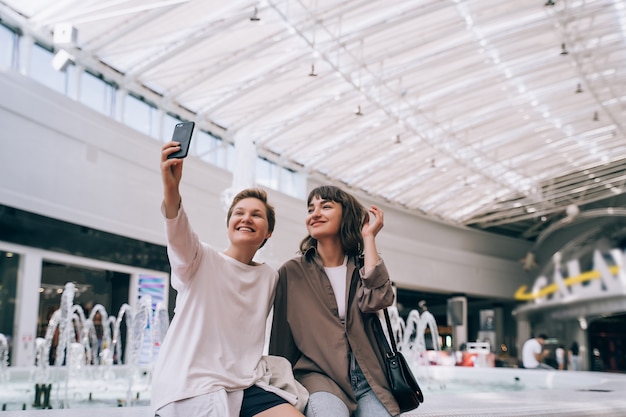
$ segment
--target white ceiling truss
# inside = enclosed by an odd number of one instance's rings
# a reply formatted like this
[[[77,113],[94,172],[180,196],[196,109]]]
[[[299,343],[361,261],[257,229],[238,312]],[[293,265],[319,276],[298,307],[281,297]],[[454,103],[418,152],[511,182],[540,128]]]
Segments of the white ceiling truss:
[[[566,206],[623,205],[626,188],[626,0],[438,0],[273,0],[260,1],[176,0],[0,0],[0,17],[36,37],[51,42],[54,25],[65,23],[77,28],[78,40],[71,48],[78,63],[102,73],[125,89],[146,95],[165,108],[184,109],[191,119],[231,139],[241,135],[252,137],[261,156],[414,212],[444,221],[532,239],[564,215]]]

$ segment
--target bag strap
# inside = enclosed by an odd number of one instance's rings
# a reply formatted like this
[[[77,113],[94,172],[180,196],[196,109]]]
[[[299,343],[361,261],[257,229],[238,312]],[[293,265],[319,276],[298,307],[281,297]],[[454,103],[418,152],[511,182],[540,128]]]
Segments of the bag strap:
[[[384,308],[384,314],[386,322],[389,337],[392,353],[391,351],[392,356],[396,354],[397,352],[397,348],[395,338],[391,324],[390,317],[388,312],[388,308]]]
[[[390,357],[394,357],[397,352],[397,348],[395,339],[391,324],[390,317],[388,311],[388,307],[383,309],[386,322],[387,329],[389,337],[390,344],[384,342],[385,348],[391,347],[391,352],[385,352]],[[358,271],[363,265],[363,260],[362,255],[358,255],[356,259],[356,267]],[[384,331],[380,333],[382,333],[382,338],[385,339]],[[378,317],[375,319],[378,320]]]

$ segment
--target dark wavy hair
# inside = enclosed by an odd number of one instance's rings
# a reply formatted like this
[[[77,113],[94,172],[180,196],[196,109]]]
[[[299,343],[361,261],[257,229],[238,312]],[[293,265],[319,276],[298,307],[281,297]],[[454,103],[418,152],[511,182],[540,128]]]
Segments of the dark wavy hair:
[[[267,194],[265,190],[258,188],[249,188],[241,191],[234,197],[227,214],[226,223],[227,227],[235,206],[242,200],[248,198],[254,198],[260,200],[265,206],[268,225],[268,232],[272,233],[274,229],[276,220],[274,207],[268,202]],[[262,243],[259,248],[263,247],[267,240],[266,238]]]
[[[340,239],[344,253],[350,256],[359,256],[363,249],[362,227],[369,218],[368,212],[360,202],[355,197],[339,188],[334,186],[327,185],[318,187],[312,190],[309,194],[307,200],[307,208],[315,197],[325,200],[332,201],[341,204],[342,208],[342,218],[339,231]],[[300,244],[300,253],[304,254],[310,247],[317,247],[317,240],[308,235]]]

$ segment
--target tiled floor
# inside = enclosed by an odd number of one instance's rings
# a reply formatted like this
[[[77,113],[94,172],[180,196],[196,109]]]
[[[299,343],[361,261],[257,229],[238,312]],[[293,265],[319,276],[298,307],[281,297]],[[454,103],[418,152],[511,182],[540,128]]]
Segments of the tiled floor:
[[[451,370],[432,369],[438,378],[436,383],[432,373],[418,377],[425,395],[425,401],[417,410],[403,414],[403,417],[517,417],[523,416],[570,417],[626,417],[626,375],[584,372],[516,370]],[[55,410],[0,411],[0,417],[94,417],[150,417],[149,407],[121,407],[119,408],[80,408]]]

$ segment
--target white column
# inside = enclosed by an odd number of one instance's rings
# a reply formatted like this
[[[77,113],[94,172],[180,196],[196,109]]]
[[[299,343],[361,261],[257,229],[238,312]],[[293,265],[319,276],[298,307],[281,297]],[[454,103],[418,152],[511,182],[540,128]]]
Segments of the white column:
[[[37,327],[39,300],[40,296],[39,290],[41,282],[42,264],[42,258],[40,254],[26,253],[21,258],[18,276],[18,281],[16,299],[16,315],[15,338],[13,344],[12,366],[30,366],[34,364],[34,357],[35,353],[34,349],[37,332]]]
[[[233,178],[231,187],[225,190],[222,194],[222,200],[225,210],[228,210],[232,201],[236,194],[245,189],[255,185],[256,169],[256,160],[257,156],[256,147],[252,138],[248,135],[240,132],[235,139],[236,162],[233,174]]]
[[[463,296],[449,298],[448,300],[447,316],[448,324],[452,328],[453,348],[455,350],[460,350],[460,346],[468,341],[467,318],[467,299]]]
[[[154,136],[158,138],[160,143],[164,143],[168,142],[171,138],[170,132],[164,132],[164,121],[166,114],[163,109],[159,107],[156,112],[156,126],[152,125],[156,130],[156,132],[152,132]]]
[[[34,40],[32,36],[25,34],[19,37],[18,56],[18,61],[17,66],[20,74],[27,76],[29,75],[30,60],[32,52],[32,48],[34,43]]]
[[[587,371],[591,369],[589,358],[588,335],[586,326],[580,326],[580,323],[577,323],[574,334],[574,340],[578,343],[579,347],[579,354],[581,369]],[[566,348],[570,348],[567,345]],[[584,329],[581,327],[585,327]]]
[[[531,336],[531,327],[529,321],[525,319],[518,319],[517,322],[517,343],[516,341],[517,355],[518,359],[522,360],[522,349],[523,345]]]
[[[242,190],[249,187],[254,186],[256,174],[256,160],[257,156],[256,147],[253,140],[250,136],[243,134],[239,134],[235,141],[236,159],[235,169],[233,175],[233,180],[232,187],[235,194]]]
[[[130,275],[129,290],[128,299],[128,303],[133,310],[137,310],[136,309],[138,305],[139,291],[139,273],[135,272]]]
[[[127,92],[126,90],[120,87],[116,92],[115,103],[115,107],[114,116],[117,121],[124,123],[124,105]]]

